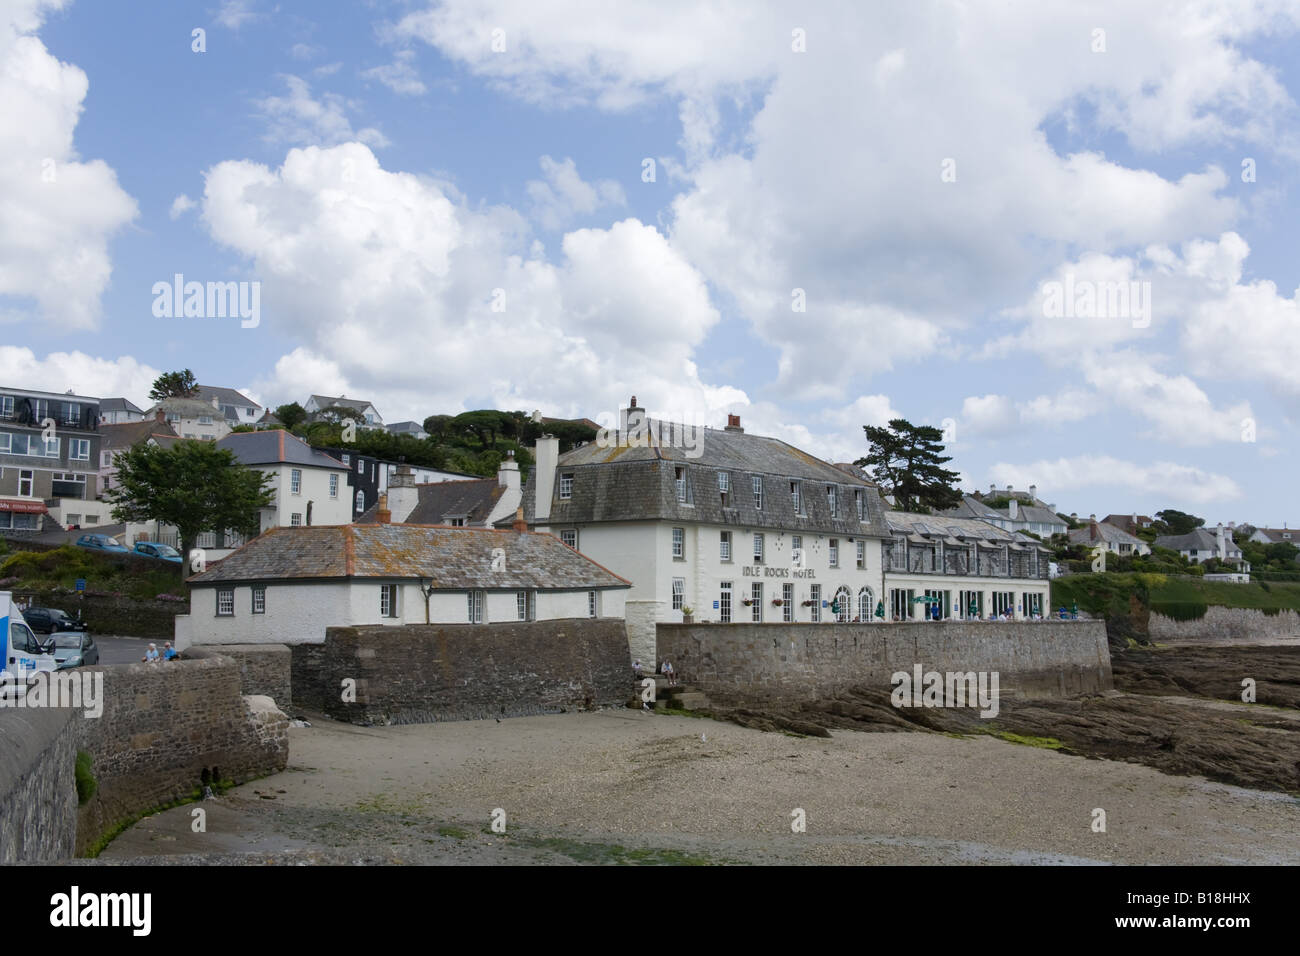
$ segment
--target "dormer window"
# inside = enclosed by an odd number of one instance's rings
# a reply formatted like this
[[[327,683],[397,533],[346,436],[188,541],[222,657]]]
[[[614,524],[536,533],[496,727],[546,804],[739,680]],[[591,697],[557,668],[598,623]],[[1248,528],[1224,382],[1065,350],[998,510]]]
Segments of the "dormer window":
[[[568,500],[572,497],[573,473],[563,473],[560,478],[559,497],[562,500]]]
[[[831,517],[838,517],[838,499],[837,488],[833,485],[829,485],[826,490],[828,503],[830,511]]]
[[[686,471],[684,467],[676,467],[674,471],[677,501],[680,503],[686,503],[688,498],[687,493],[687,488]]]
[[[729,502],[730,479],[729,472],[721,471],[718,474],[718,486],[720,495],[721,505],[724,508],[730,507]]]
[[[861,490],[854,490],[855,500],[855,504],[857,516],[859,521],[864,521],[867,517],[865,503],[865,498]]]
[[[793,508],[795,514],[802,514],[801,497],[801,491],[800,482],[796,481],[790,481],[790,490]]]

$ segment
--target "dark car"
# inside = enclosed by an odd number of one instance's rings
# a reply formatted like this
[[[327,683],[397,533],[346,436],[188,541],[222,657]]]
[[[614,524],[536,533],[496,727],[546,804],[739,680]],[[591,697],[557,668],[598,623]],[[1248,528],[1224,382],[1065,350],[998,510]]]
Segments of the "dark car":
[[[165,544],[153,542],[137,542],[134,546],[134,553],[144,556],[176,563],[182,563],[181,554],[174,548]]]
[[[130,553],[128,549],[122,545],[113,536],[102,534],[88,534],[80,537],[75,544],[79,547],[118,553]]]
[[[57,633],[53,638],[54,644],[53,655],[57,663],[55,669],[62,670],[84,665],[94,665],[99,663],[99,652],[97,646],[89,634],[80,632]]]
[[[66,612],[58,609],[39,607],[32,607],[22,610],[23,617],[34,632],[40,634],[50,634],[60,632],[83,632],[87,630],[87,625],[79,619],[70,617]]]

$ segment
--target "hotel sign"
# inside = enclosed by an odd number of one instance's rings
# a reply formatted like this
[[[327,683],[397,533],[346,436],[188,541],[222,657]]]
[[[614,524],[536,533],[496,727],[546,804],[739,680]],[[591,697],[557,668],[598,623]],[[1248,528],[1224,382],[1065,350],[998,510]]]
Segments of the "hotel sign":
[[[743,566],[743,576],[752,577],[798,578],[815,579],[815,572],[811,569],[794,569],[774,567],[760,566]]]

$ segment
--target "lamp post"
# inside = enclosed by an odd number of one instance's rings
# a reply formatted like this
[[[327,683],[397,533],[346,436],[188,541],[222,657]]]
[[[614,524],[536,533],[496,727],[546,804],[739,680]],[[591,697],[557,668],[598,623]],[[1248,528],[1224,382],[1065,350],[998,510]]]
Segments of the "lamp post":
[[[426,581],[425,577],[421,576],[420,581],[420,588],[425,600],[426,620],[426,624],[431,624],[430,618],[429,601],[431,596],[435,589],[432,582],[426,585]]]

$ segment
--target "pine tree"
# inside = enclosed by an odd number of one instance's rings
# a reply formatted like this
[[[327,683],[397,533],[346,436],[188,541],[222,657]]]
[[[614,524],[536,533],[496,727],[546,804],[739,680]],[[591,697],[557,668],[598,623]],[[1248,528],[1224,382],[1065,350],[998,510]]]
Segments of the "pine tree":
[[[902,511],[924,513],[949,509],[961,503],[963,495],[956,486],[960,473],[942,467],[952,456],[941,456],[943,434],[940,429],[928,426],[915,426],[903,419],[890,420],[887,428],[864,426],[870,452],[855,463],[867,471],[883,492],[894,496],[895,507]]]

